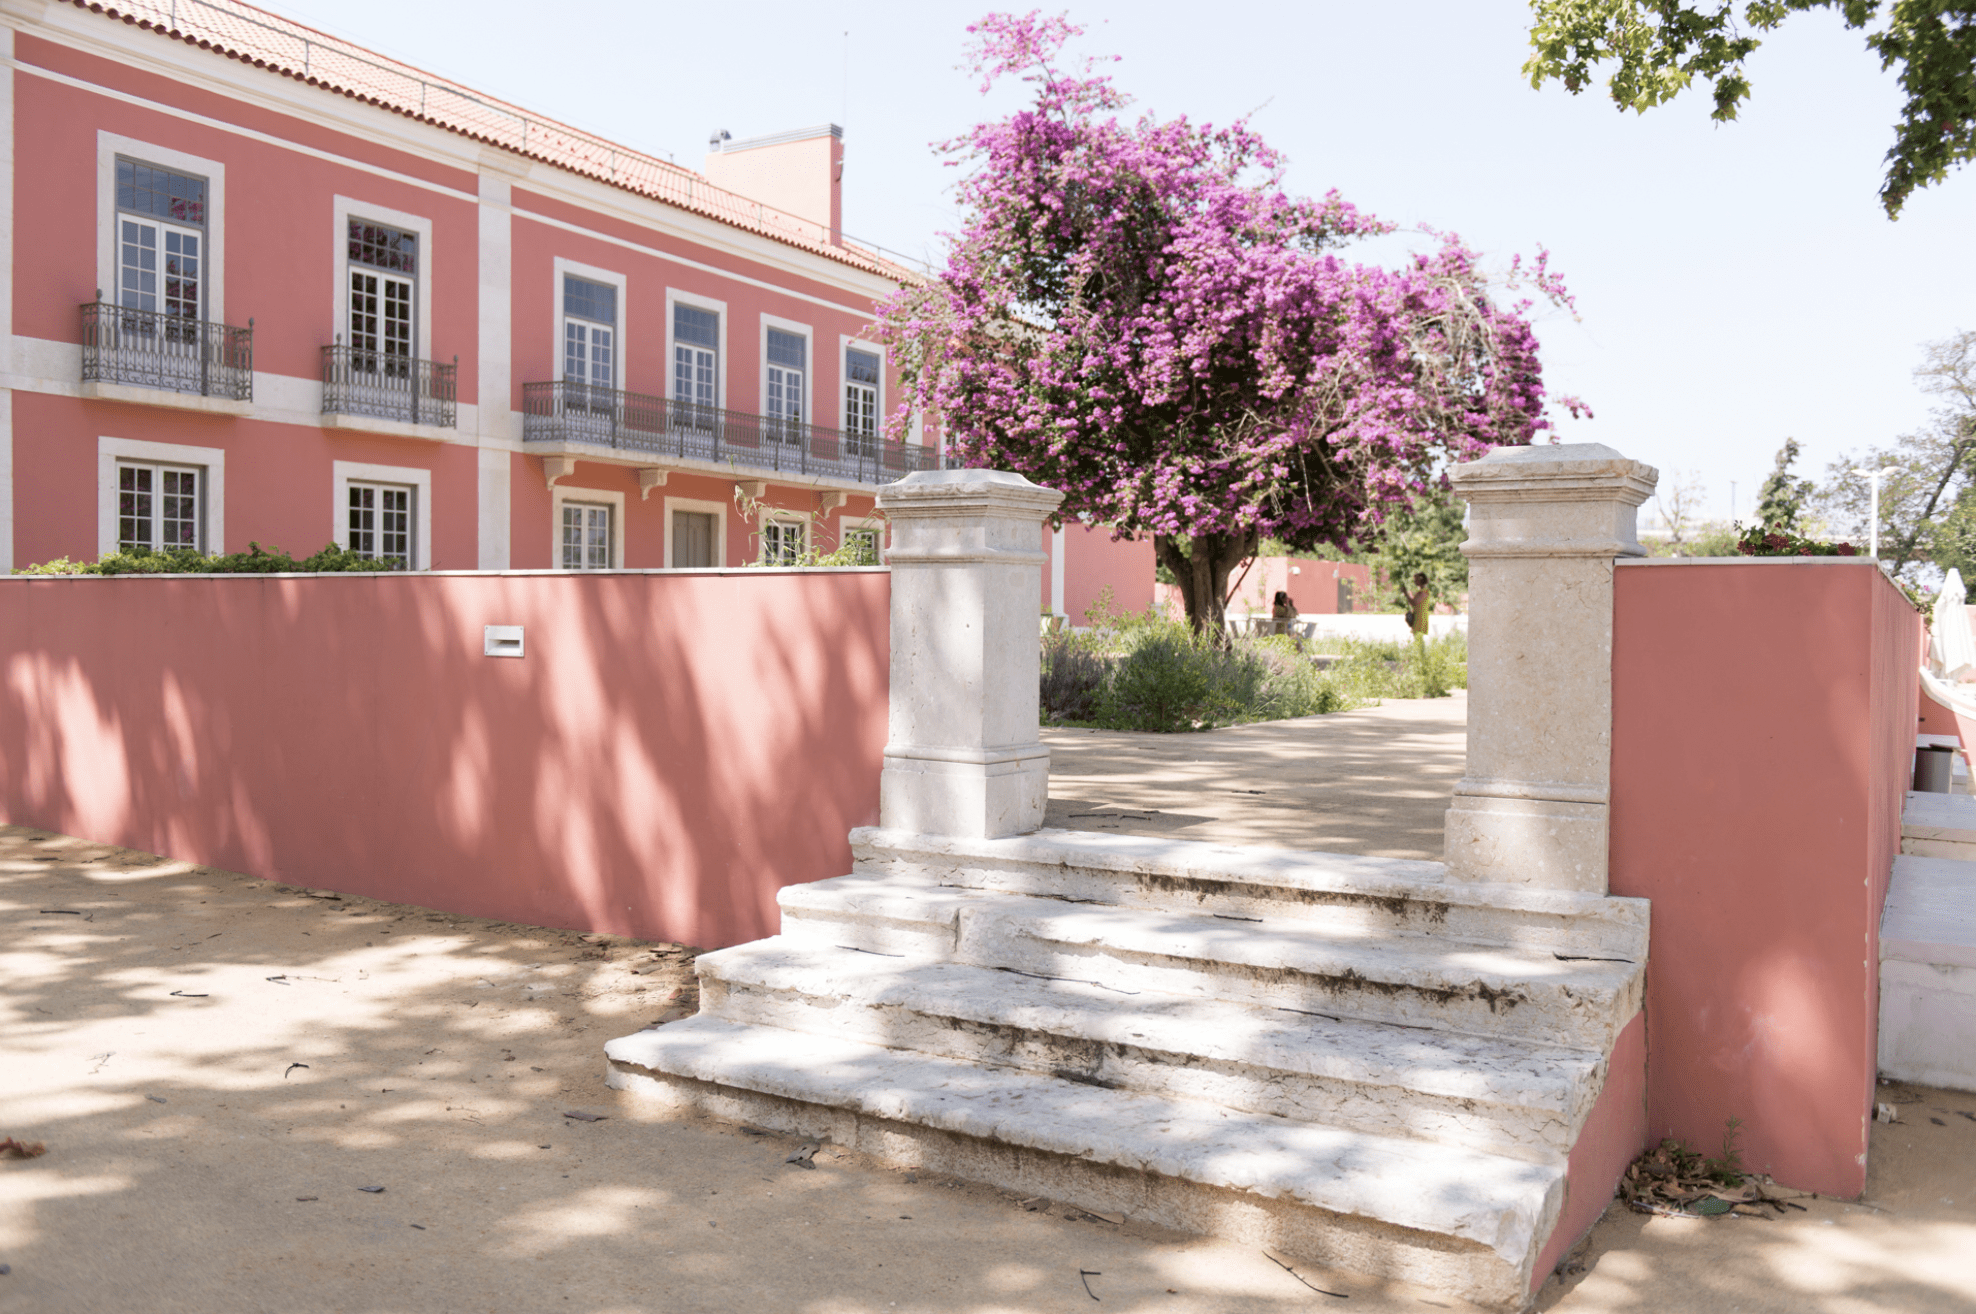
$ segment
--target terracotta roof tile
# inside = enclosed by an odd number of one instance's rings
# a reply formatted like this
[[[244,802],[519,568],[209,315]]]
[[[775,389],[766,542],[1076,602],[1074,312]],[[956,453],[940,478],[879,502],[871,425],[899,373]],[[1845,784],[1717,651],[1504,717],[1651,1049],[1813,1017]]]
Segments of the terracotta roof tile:
[[[367,103],[811,252],[886,277],[909,280],[916,272],[872,249],[854,243],[832,244],[828,228],[712,185],[704,176],[653,156],[624,147],[237,0],[69,0],[76,6]]]

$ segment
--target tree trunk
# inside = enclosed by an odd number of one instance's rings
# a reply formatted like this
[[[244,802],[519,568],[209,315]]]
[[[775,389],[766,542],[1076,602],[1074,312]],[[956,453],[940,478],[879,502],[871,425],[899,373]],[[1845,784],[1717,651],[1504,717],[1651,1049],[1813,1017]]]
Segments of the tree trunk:
[[[1154,535],[1156,559],[1172,573],[1179,585],[1188,624],[1196,633],[1209,635],[1222,642],[1226,639],[1225,610],[1229,578],[1240,563],[1255,554],[1259,541],[1256,533],[1248,534]]]

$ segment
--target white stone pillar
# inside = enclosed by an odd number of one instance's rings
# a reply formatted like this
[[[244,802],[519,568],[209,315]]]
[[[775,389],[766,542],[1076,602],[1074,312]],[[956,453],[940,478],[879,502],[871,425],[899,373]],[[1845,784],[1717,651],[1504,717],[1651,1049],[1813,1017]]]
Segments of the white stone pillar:
[[[1039,738],[1039,648],[1040,528],[1064,497],[1010,472],[983,470],[919,471],[880,489],[876,504],[891,525],[891,638],[889,724],[880,791],[880,825],[929,834],[991,839],[1040,829],[1048,793],[1048,752]]]
[[[1469,537],[1461,549],[1470,562],[1467,764],[1446,819],[1446,862],[1450,877],[1606,893],[1608,877],[1608,814],[1612,725],[1611,680],[1614,562],[1617,557],[1645,555],[1636,537],[1636,511],[1657,483],[1657,471],[1598,443],[1499,448],[1453,471],[1454,490],[1469,503]]]

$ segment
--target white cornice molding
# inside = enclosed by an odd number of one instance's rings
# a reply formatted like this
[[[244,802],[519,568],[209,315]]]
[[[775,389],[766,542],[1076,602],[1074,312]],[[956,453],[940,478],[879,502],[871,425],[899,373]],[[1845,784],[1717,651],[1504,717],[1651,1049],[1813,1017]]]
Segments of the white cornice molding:
[[[277,71],[266,69],[54,0],[0,0],[0,24],[280,115],[325,124],[336,131],[470,175],[491,166],[518,185],[673,236],[677,236],[798,277],[856,288],[880,298],[899,284],[895,280],[549,164],[329,89],[309,86]],[[222,120],[213,119],[16,60],[14,68],[123,99],[146,108],[231,131],[463,199],[475,199],[471,193]]]

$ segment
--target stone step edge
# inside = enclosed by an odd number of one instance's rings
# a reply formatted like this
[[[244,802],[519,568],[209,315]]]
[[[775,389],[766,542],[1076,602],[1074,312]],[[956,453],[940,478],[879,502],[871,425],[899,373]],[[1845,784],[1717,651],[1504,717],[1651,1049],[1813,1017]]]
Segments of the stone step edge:
[[[1563,1193],[1564,1168],[1454,1146],[1399,1140],[1144,1094],[1096,1088],[1047,1077],[700,1016],[606,1042],[610,1064],[754,1091],[1099,1164],[1277,1199],[1486,1247],[1512,1266],[1525,1266],[1557,1216]],[[1175,1125],[1195,1134],[1191,1141],[1157,1138]],[[1239,1138],[1252,1142],[1246,1155],[1229,1153]],[[1135,1145],[1132,1133],[1157,1128]]]
[[[1079,909],[1206,926],[1213,922],[1248,922],[1247,918],[1223,918],[1194,907],[1170,909],[1129,903],[1099,904],[1057,899],[1048,895],[951,884],[928,877],[854,872],[849,875],[782,887],[777,893],[780,912],[804,919],[839,922],[876,921],[902,927],[922,926],[943,931],[958,931],[958,918],[966,912],[1022,919],[1062,916]],[[1639,963],[1646,959],[1644,939],[1637,957],[1614,953],[1573,955],[1543,944],[1531,945],[1445,935],[1395,932],[1380,939],[1400,953],[1414,953],[1423,945],[1443,946],[1446,951],[1503,954],[1532,962]],[[1314,944],[1365,943],[1362,935],[1301,918],[1286,918],[1261,934],[1293,936]],[[895,907],[882,906],[895,899]]]
[[[1575,1123],[1588,1113],[1603,1078],[1604,1053],[1598,1049],[1411,1025],[1347,1014],[1312,1014],[1261,1005],[1156,992],[1122,998],[1062,989],[1083,984],[966,963],[905,957],[897,966],[916,975],[976,981],[994,994],[994,1004],[966,1008],[964,986],[878,979],[868,971],[834,982],[830,998],[864,1006],[902,1009],[934,1021],[949,1019],[991,1028],[1004,1027],[1076,1042],[1110,1045],[1312,1079],[1548,1113]],[[1168,1035],[1136,1037],[1121,1032],[1135,1015],[1135,1002],[1170,1001],[1203,1014],[1257,1015],[1272,1029],[1309,1032],[1304,1064],[1286,1067],[1234,1052],[1221,1053],[1199,1043],[1173,1045],[1173,1029],[1212,1027],[1211,1017],[1178,1024],[1172,1016],[1147,1014],[1147,1030],[1166,1028]],[[801,969],[825,972],[854,950],[774,938],[708,953],[696,961],[700,973],[727,986],[821,997],[774,977],[794,960]],[[1459,1082],[1447,1078],[1488,1072],[1460,1063],[1465,1049],[1495,1050],[1494,1059],[1507,1067],[1526,1060],[1552,1077],[1548,1092],[1542,1080],[1522,1083],[1527,1089],[1489,1089],[1486,1082]],[[1352,1037],[1385,1038],[1441,1050],[1448,1058],[1427,1080],[1402,1077],[1397,1069],[1406,1060],[1370,1055],[1350,1042]],[[1026,1010],[1061,1012],[1059,1019],[1040,1017]]]
[[[1511,1264],[1489,1248],[1219,1188],[1128,1172],[1045,1153],[1013,1150],[991,1141],[616,1062],[608,1062],[606,1085],[670,1111],[687,1111],[734,1124],[758,1126],[838,1144],[884,1166],[944,1174],[986,1184],[1022,1197],[1039,1196],[1091,1211],[1123,1213],[1132,1221],[1218,1237],[1329,1268],[1400,1280],[1504,1311],[1526,1309],[1536,1249],[1519,1264]]]
[[[1461,904],[1516,912],[1625,921],[1646,929],[1649,904],[1646,899],[1534,888],[1521,885],[1447,880],[1441,863],[1092,832],[1049,829],[1002,839],[973,839],[863,826],[849,832],[855,861],[873,857],[958,863],[989,862],[1045,868],[1070,868],[1128,878],[1148,876],[1198,882],[1230,882],[1291,890],[1316,890],[1369,897],[1403,897],[1431,903]]]

